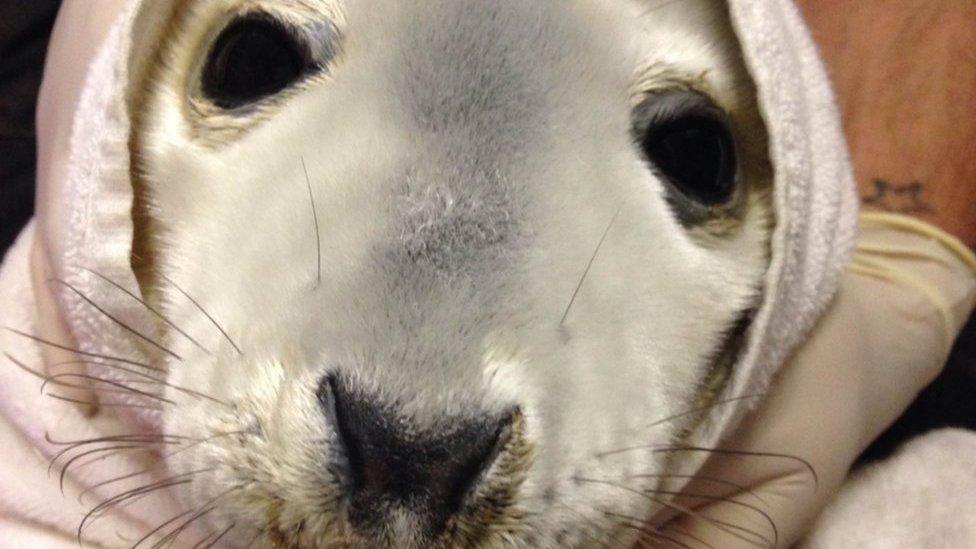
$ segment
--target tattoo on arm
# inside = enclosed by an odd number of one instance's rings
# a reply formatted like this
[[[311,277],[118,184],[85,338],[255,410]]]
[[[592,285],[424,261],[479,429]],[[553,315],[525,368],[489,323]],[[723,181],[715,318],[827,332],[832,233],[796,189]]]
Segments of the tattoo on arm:
[[[923,197],[924,187],[922,183],[917,181],[905,184],[892,183],[886,180],[878,178],[874,180],[874,187],[873,194],[863,196],[862,200],[865,205],[873,206],[886,211],[907,214],[930,214],[933,210]]]

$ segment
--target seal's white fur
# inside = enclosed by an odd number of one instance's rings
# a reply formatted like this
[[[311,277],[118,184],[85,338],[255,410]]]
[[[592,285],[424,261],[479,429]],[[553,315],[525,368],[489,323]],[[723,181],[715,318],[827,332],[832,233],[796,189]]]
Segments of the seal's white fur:
[[[721,3],[708,0],[656,5],[581,0],[565,3],[411,1],[277,2],[190,2],[161,44],[163,69],[153,72],[141,111],[136,154],[148,207],[155,268],[199,300],[242,349],[240,354],[175,287],[150,274],[151,291],[175,323],[201,338],[207,353],[176,333],[166,332],[166,342],[183,360],[168,360],[169,383],[208,393],[230,407],[173,390],[166,396],[180,404],[163,412],[167,433],[203,437],[243,429],[242,436],[217,438],[172,458],[176,472],[217,467],[186,491],[195,506],[219,498],[213,524],[237,524],[230,539],[249,540],[260,527],[284,540],[324,544],[344,537],[336,483],[322,464],[336,434],[322,414],[314,392],[323,375],[338,371],[400,406],[421,426],[468,411],[522,408],[532,460],[505,522],[486,539],[538,546],[575,545],[633,539],[633,524],[653,509],[639,491],[659,486],[652,476],[670,471],[668,447],[697,419],[692,415],[657,423],[700,404],[721,347],[742,315],[755,307],[768,261],[769,211],[754,197],[736,229],[717,235],[683,228],[665,201],[663,187],[631,142],[629,114],[637,95],[676,86],[694,86],[747,125],[757,124],[752,92]],[[294,7],[320,5],[323,13],[341,13],[342,52],[323,78],[271,103],[224,143],[215,145],[187,104],[199,62],[220,23],[244,6],[307,16]],[[559,321],[606,227],[610,232],[564,324]],[[306,161],[320,223],[322,271],[318,280],[316,237],[302,165]],[[408,516],[390,523],[390,535],[408,543],[416,534]],[[763,144],[741,135],[754,160]],[[765,172],[747,164],[747,176]]]

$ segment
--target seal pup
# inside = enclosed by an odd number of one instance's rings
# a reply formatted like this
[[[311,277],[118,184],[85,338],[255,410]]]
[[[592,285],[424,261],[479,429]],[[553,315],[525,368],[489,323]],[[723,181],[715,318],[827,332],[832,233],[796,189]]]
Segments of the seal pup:
[[[181,0],[172,6],[131,102],[135,235],[132,259],[144,296],[183,332],[160,323],[160,363],[167,371],[165,433],[205,441],[167,458],[173,473],[196,473],[180,490],[186,504],[228,544],[285,547],[619,546],[663,541],[642,526],[646,518],[668,504],[662,487],[680,456],[666,451],[685,436],[721,389],[760,297],[773,223],[769,198],[772,176],[762,118],[722,1],[232,0]]]

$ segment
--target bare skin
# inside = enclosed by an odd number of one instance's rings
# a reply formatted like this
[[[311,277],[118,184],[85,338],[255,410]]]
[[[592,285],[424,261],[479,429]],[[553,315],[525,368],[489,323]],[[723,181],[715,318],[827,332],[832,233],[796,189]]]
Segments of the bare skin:
[[[976,139],[976,4],[965,0],[936,0],[928,3],[915,0],[799,0],[800,5],[823,54],[837,92],[859,188],[865,207],[910,214],[941,227],[974,248],[976,242]]]

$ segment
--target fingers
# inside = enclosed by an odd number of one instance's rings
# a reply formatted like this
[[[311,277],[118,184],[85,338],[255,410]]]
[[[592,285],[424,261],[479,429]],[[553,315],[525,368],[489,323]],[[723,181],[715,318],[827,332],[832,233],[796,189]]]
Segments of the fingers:
[[[871,328],[866,311],[875,312],[863,300],[887,299],[893,290],[868,279],[849,276],[840,295],[804,346],[777,377],[767,399],[712,456],[669,511],[675,517],[661,532],[679,543],[663,538],[651,546],[676,546],[733,548],[760,547],[790,547],[800,538],[843,481],[850,466],[864,448],[908,404],[923,383],[920,376],[901,375],[900,369],[912,369],[916,358],[908,355],[905,363],[894,364],[885,359],[887,384],[879,393],[878,368],[867,366],[879,359],[874,347],[883,345],[883,339],[866,345],[868,339],[890,337],[895,333]],[[937,344],[939,335],[934,330],[929,338]],[[928,347],[921,345],[923,359]]]

